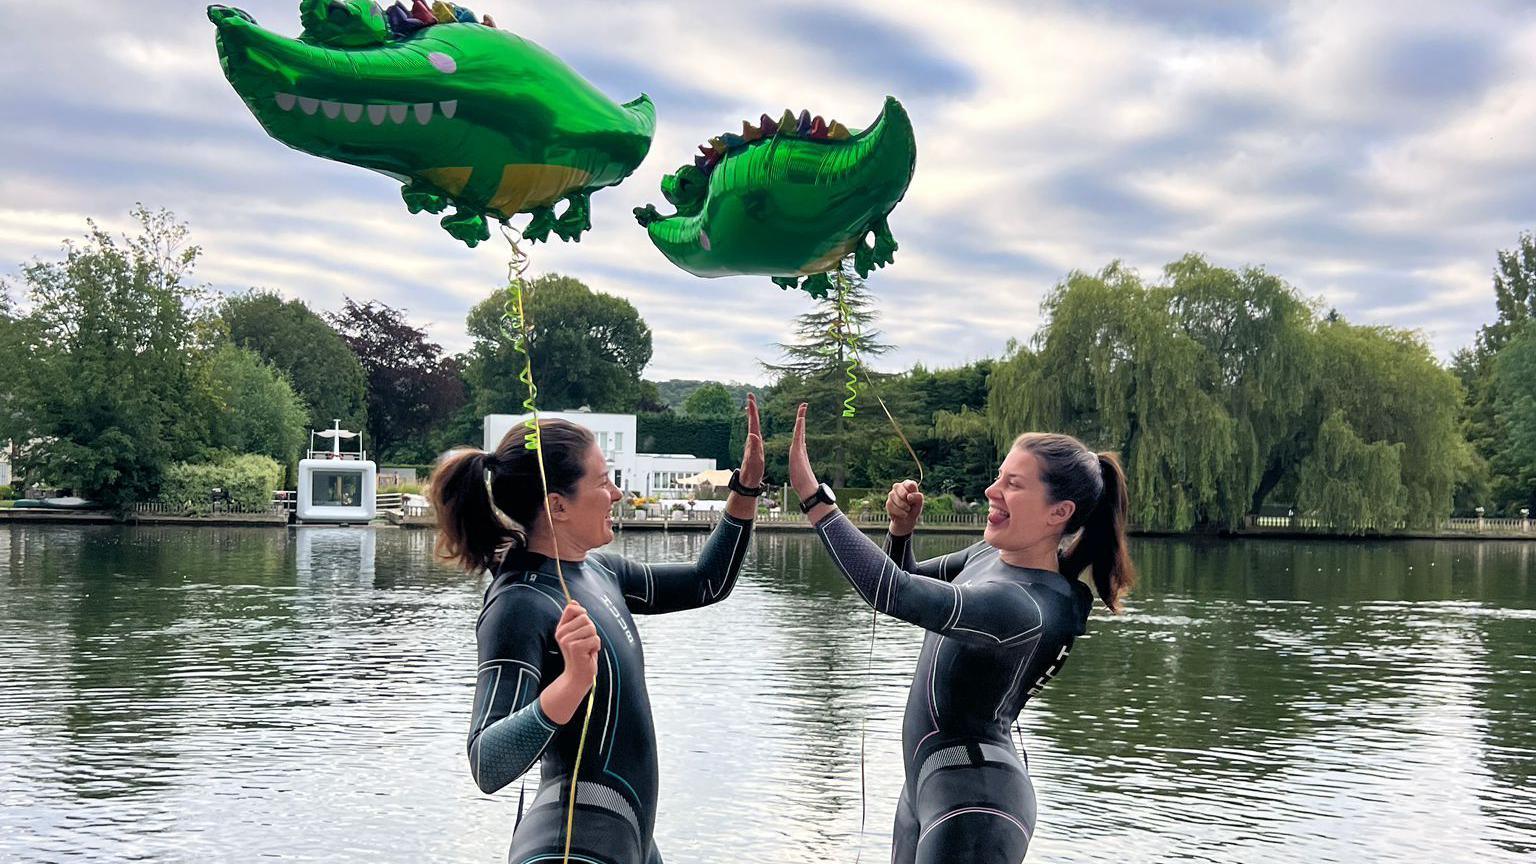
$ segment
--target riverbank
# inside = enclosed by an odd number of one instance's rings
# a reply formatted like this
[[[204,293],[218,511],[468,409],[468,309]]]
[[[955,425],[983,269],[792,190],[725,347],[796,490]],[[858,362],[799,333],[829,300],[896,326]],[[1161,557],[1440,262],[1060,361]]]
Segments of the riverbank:
[[[1292,540],[1374,541],[1379,540],[1515,540],[1536,541],[1536,520],[1475,520],[1450,520],[1441,530],[1403,530],[1357,534],[1338,533],[1321,526],[1297,524],[1251,524],[1229,532],[1181,532],[1129,529],[1129,535],[1147,537],[1205,537]],[[0,508],[0,524],[128,524],[157,525],[266,526],[279,527],[291,524],[287,512],[255,513],[221,513],[199,516],[139,512],[122,518],[100,511],[74,511]],[[615,531],[662,532],[708,532],[717,524],[718,516],[706,511],[669,518],[627,518],[615,520]],[[925,534],[981,535],[985,522],[967,517],[948,516],[921,523],[920,528]],[[795,533],[812,531],[810,524],[801,515],[780,513],[759,516],[754,529],[760,532]],[[431,530],[436,526],[433,515],[386,510],[367,525]],[[886,519],[852,517],[851,521],[864,531],[884,531]]]
[[[287,513],[224,513],[201,516],[162,514],[131,514],[121,517],[105,511],[76,511],[49,509],[9,508],[0,510],[0,524],[12,523],[27,524],[119,524],[172,525],[257,526],[285,526],[288,522]]]

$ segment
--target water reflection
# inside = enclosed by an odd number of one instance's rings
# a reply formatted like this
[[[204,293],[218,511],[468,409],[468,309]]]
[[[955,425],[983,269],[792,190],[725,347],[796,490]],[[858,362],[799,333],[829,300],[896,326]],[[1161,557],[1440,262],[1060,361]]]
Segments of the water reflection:
[[[517,796],[480,796],[468,779],[462,748],[475,662],[471,633],[484,584],[431,561],[432,532],[360,528],[8,527],[0,536],[0,768],[0,861],[129,860],[502,861]],[[1068,667],[1021,718],[1041,808],[1031,861],[1516,861],[1536,850],[1536,598],[1531,573],[1536,544],[1453,542],[1347,544],[1152,540],[1135,543],[1145,580],[1122,618],[1097,614]],[[663,760],[658,840],[669,861],[799,862],[885,858],[899,775],[900,714],[921,635],[904,624],[872,621],[809,536],[772,534],[759,536],[735,596],[716,608],[641,619]],[[675,561],[697,555],[702,535],[628,533],[617,544],[635,558]],[[867,755],[868,831],[859,843],[861,739]],[[921,551],[933,555],[966,545],[967,538],[931,538]]]
[[[300,525],[291,529],[296,539],[298,585],[306,587],[317,584],[349,582],[361,587],[372,587],[375,579],[376,535],[380,529],[369,526],[322,526]]]

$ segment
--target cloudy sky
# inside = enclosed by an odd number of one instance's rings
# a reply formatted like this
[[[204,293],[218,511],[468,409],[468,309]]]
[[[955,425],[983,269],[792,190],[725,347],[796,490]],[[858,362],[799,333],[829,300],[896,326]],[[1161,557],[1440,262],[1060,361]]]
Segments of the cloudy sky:
[[[1150,275],[1191,249],[1225,266],[1261,265],[1356,321],[1419,328],[1446,357],[1493,315],[1489,284],[1494,255],[1536,222],[1536,6],[1523,3],[1230,3],[1223,0],[1133,0],[1068,3],[876,0],[824,4],[730,0],[637,2],[479,0],[468,5],[555,52],[619,102],[647,91],[658,105],[659,128],[648,159],[625,184],[594,196],[594,229],[582,243],[535,246],[534,272],[563,272],[633,301],[656,335],[649,377],[714,377],[753,381],[807,301],[758,278],[701,280],[675,269],[650,246],[629,209],[660,200],[656,184],[702,141],[760,114],[804,107],[859,127],[872,119],[886,93],[900,97],[912,114],[920,143],[916,179],[890,221],[901,246],[895,266],[872,277],[884,331],[899,348],[881,366],[944,365],[1000,354],[1009,338],[1027,338],[1038,327],[1040,297],[1067,272],[1121,259]],[[0,102],[0,274],[82,233],[86,217],[120,228],[136,200],[187,219],[206,254],[197,274],[221,292],[265,286],[328,311],[346,296],[401,306],[450,351],[465,348],[464,314],[503,282],[506,258],[496,243],[469,251],[424,215],[409,216],[389,178],[295,152],[268,138],[221,75],[203,3],[177,1],[44,3],[1,0],[8,35]],[[265,27],[296,36],[298,0],[246,0],[245,8]]]

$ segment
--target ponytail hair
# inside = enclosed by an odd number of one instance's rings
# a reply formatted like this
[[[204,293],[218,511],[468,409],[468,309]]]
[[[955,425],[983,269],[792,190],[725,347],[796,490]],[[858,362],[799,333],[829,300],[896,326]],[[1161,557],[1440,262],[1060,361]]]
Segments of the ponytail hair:
[[[427,495],[437,517],[436,554],[470,572],[494,569],[507,550],[526,547],[532,528],[544,515],[544,490],[538,460],[541,452],[550,494],[571,495],[584,475],[586,455],[595,441],[590,431],[566,420],[544,419],[539,420],[539,451],[526,448],[529,430],[526,423],[518,422],[491,453],[477,448],[457,448],[442,455],[432,472]]]
[[[1123,611],[1120,599],[1136,582],[1136,569],[1130,558],[1125,534],[1128,509],[1128,492],[1124,471],[1115,453],[1094,453],[1072,436],[1044,433],[1026,433],[1015,440],[1014,447],[1029,451],[1039,462],[1042,479],[1053,501],[1070,500],[1076,505],[1063,534],[1076,536],[1059,554],[1059,570],[1070,579],[1078,579],[1085,570],[1089,570],[1097,593],[1108,609],[1116,613]]]

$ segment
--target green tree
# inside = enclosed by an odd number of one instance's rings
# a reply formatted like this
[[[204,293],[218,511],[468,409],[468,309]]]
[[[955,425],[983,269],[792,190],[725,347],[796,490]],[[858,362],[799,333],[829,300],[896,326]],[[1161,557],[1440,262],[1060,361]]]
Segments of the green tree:
[[[1304,462],[1315,469],[1306,492],[1326,502],[1314,472],[1350,459],[1363,459],[1354,487],[1376,493],[1386,487],[1372,473],[1386,470],[1377,445],[1400,446],[1401,495],[1379,506],[1400,507],[1405,519],[1420,525],[1448,514],[1455,477],[1466,469],[1468,454],[1455,422],[1460,389],[1417,336],[1400,331],[1349,326],[1335,312],[1322,319],[1282,281],[1258,269],[1227,270],[1191,255],[1166,267],[1161,284],[1149,286],[1116,263],[1095,276],[1075,272],[1049,295],[1044,305],[1046,320],[1032,347],[1018,348],[992,371],[988,415],[999,448],[1025,430],[1066,431],[1098,449],[1117,449],[1126,461],[1135,524],[1154,528],[1233,527],[1278,489],[1299,495]],[[1333,427],[1325,440],[1321,429],[1337,412],[1354,440]],[[1378,522],[1379,507],[1356,517]]]
[[[91,222],[84,243],[65,242],[63,261],[30,263],[21,272],[29,293],[30,311],[19,323],[22,361],[14,379],[15,437],[25,443],[19,450],[19,474],[116,507],[151,498],[168,463],[203,452],[211,408],[206,363],[216,332],[202,292],[187,283],[201,250],[188,242],[190,231],[167,211],[132,210],[140,233],[117,240]]]
[[[8,284],[0,281],[0,369],[14,370],[20,368],[23,359],[20,353],[21,330]],[[14,425],[17,419],[16,396],[16,385],[19,375],[0,376],[0,447],[7,447],[6,442],[15,438]]]
[[[307,425],[311,429],[329,428],[338,418],[345,428],[366,429],[367,379],[363,365],[338,333],[323,318],[299,300],[284,301],[277,293],[254,290],[225,299],[220,313],[235,345],[251,350],[286,376],[297,394],[308,407]]]
[[[1136,525],[1184,530],[1210,521],[1225,524],[1242,516],[1218,509],[1233,497],[1223,490],[1237,451],[1237,426],[1219,395],[1207,387],[1220,376],[1220,366],[1200,342],[1179,328],[1166,300],[1129,270],[1114,263],[1099,274],[1072,273],[1043,303],[1047,321],[1036,336],[1036,348],[1021,348],[993,372],[989,413],[1000,449],[1022,431],[1060,431],[1075,435],[1096,449],[1120,451],[1125,461],[1132,492],[1130,518]]]
[[[837,292],[816,301],[812,310],[797,317],[794,328],[795,342],[779,344],[783,362],[762,366],[777,379],[765,398],[765,415],[774,419],[764,433],[778,436],[774,441],[765,440],[765,451],[778,469],[783,467],[794,411],[800,402],[806,402],[815,416],[830,421],[830,433],[807,429],[807,445],[814,458],[829,459],[827,475],[835,488],[847,485],[852,453],[867,453],[882,442],[875,441],[871,411],[857,411],[854,418],[844,417],[848,361],[855,358],[849,347],[850,340],[857,340],[857,358],[865,363],[888,352],[893,346],[880,341],[881,333],[872,326],[875,316],[874,301],[864,282],[846,262],[834,279],[841,287],[841,306]],[[866,367],[864,371],[879,385],[884,378]],[[858,388],[865,388],[861,374]],[[817,421],[817,429],[828,428]]]
[[[596,411],[629,411],[635,409],[645,392],[640,375],[652,356],[652,334],[630,301],[592,290],[578,279],[552,274],[530,281],[525,290],[525,309],[531,333],[528,348],[532,356],[533,375],[539,389],[538,405],[543,410],[564,410],[587,406]],[[502,289],[470,310],[466,326],[474,344],[466,360],[465,377],[477,414],[521,413],[527,389],[517,378],[523,370],[523,359],[503,329],[502,315],[511,289]]]
[[[1318,430],[1312,451],[1300,466],[1296,506],[1304,512],[1320,517],[1325,523],[1352,533],[1360,533],[1367,529],[1392,530],[1404,516],[1406,492],[1402,469],[1403,444],[1383,442],[1367,443],[1358,436],[1342,411],[1334,411]]]
[[[1498,251],[1493,283],[1496,306],[1498,313],[1496,320],[1481,329],[1476,342],[1478,352],[1485,357],[1492,357],[1519,334],[1526,323],[1536,318],[1536,239],[1529,231],[1520,235],[1516,249]]]
[[[341,311],[331,316],[331,321],[364,368],[368,383],[368,441],[383,460],[428,461],[436,454],[428,444],[434,430],[449,423],[467,400],[457,359],[443,356],[441,346],[427,339],[425,331],[409,324],[403,311],[375,301],[360,305],[347,298]]]
[[[1494,465],[1503,481],[1508,510],[1514,512],[1521,508],[1536,509],[1536,325],[1527,324],[1498,352],[1492,379],[1493,403],[1508,435],[1494,454]]]
[[[723,385],[717,382],[708,382],[688,396],[683,403],[683,414],[688,417],[706,419],[731,419],[740,409],[738,403],[729,390]]]
[[[210,362],[211,388],[215,404],[210,426],[210,437],[213,447],[232,453],[264,455],[291,469],[295,466],[307,439],[308,410],[284,376],[253,352],[233,345],[225,345],[214,353]]]
[[[754,387],[745,384],[716,382],[694,379],[669,379],[664,381],[644,383],[654,389],[653,400],[661,404],[654,410],[668,410],[681,411],[688,396],[698,389],[708,384],[718,383],[726,389],[737,405],[744,405],[749,392],[754,392]]]
[[[1529,485],[1520,460],[1510,450],[1510,430],[1505,416],[1499,409],[1494,377],[1498,356],[1536,316],[1536,239],[1529,233],[1521,233],[1515,249],[1498,251],[1493,281],[1497,318],[1481,328],[1473,345],[1456,353],[1452,366],[1466,393],[1461,419],[1463,431],[1477,458],[1472,460],[1457,497],[1461,509],[1487,505],[1496,513],[1512,514],[1530,501]]]
[[[1313,411],[1303,417],[1303,432],[1318,428],[1333,414],[1341,411],[1353,433],[1366,443],[1401,444],[1404,519],[1416,526],[1428,526],[1449,515],[1457,476],[1466,470],[1471,455],[1457,421],[1463,393],[1453,374],[1439,365],[1427,343],[1418,334],[1393,328],[1358,326],[1341,321],[1323,325],[1318,331],[1320,372],[1311,396]]]

